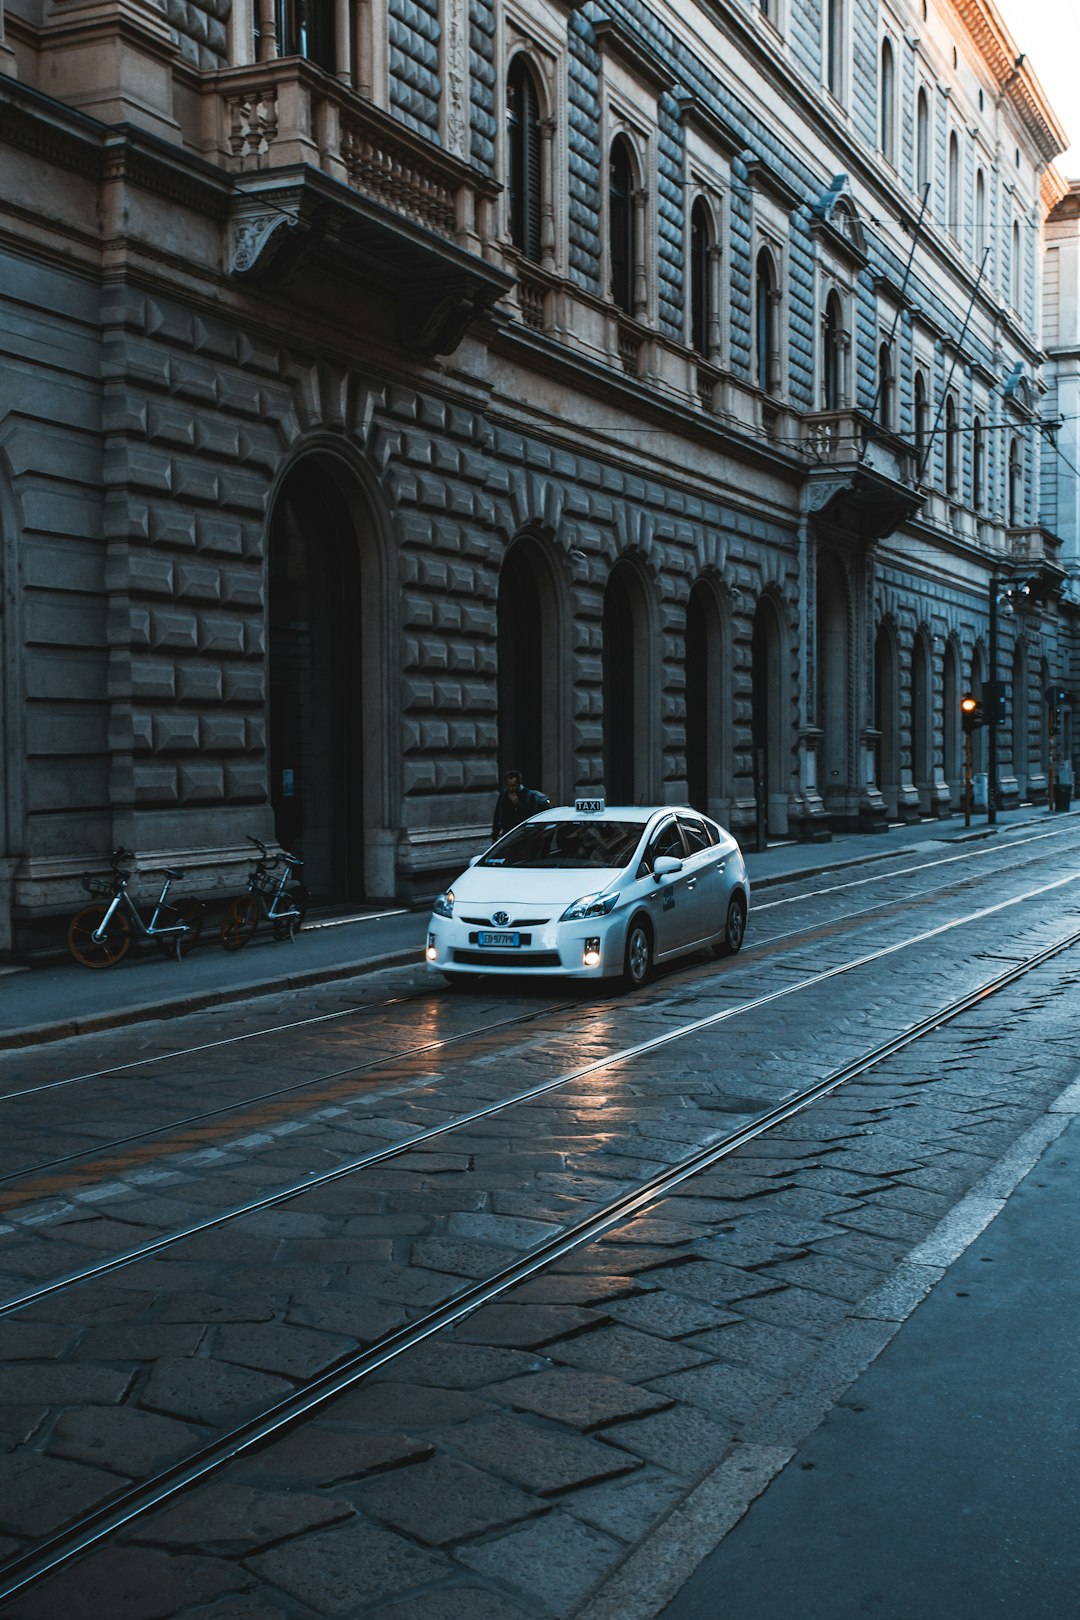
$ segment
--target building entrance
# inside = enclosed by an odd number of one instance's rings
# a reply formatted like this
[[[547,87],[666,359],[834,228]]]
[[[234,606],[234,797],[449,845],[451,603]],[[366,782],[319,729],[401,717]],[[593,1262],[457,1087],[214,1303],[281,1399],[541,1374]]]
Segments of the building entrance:
[[[269,644],[270,794],[278,841],[305,861],[305,882],[316,902],[359,898],[363,891],[361,577],[355,525],[339,487],[314,457],[290,473],[274,506],[269,539]]]

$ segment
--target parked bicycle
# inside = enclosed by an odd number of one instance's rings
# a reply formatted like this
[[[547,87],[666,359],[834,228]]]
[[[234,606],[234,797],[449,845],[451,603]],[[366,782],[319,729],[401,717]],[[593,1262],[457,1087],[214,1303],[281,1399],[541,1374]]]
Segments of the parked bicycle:
[[[308,891],[301,883],[293,881],[302,869],[303,861],[283,850],[272,855],[259,839],[247,834],[249,841],[261,852],[248,878],[247,893],[231,901],[227,906],[221,926],[221,941],[226,950],[238,950],[250,939],[263,916],[272,924],[275,940],[291,940],[303,924],[309,901]],[[275,868],[281,866],[280,875],[275,875]]]
[[[172,882],[185,876],[183,869],[164,869],[164,883],[149,922],[145,922],[127,890],[132,874],[118,863],[135,861],[133,853],[120,849],[111,852],[112,880],[82,874],[84,889],[103,898],[81,909],[70,922],[67,934],[68,947],[75,960],[86,967],[112,967],[128,953],[133,931],[155,941],[166,955],[174,955],[177,961],[188,954],[196,943],[202,930],[204,907],[198,899],[186,897],[170,902],[168,898]]]

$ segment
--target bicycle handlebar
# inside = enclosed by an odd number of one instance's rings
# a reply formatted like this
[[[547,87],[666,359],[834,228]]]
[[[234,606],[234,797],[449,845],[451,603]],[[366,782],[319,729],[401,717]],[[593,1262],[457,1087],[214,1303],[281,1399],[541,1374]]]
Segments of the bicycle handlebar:
[[[261,866],[268,866],[282,863],[297,867],[304,865],[302,860],[281,849],[272,855],[264,843],[253,835],[247,834],[247,839],[261,851],[261,859],[257,864]]]

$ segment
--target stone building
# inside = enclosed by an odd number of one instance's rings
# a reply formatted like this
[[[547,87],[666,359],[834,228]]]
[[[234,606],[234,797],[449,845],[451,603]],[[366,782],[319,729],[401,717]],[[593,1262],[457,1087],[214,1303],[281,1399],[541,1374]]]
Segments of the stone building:
[[[963,787],[959,695],[988,681],[989,609],[1000,605],[997,674],[1009,684],[999,751],[1001,801],[1046,799],[1051,758],[1045,689],[1075,668],[1073,613],[1048,502],[1040,307],[1044,220],[1067,192],[1052,163],[1066,143],[1037,83],[987,0],[357,0],[0,0],[0,501],[4,790],[0,808],[0,950],[21,949],[80,898],[78,875],[117,846],[189,864],[206,894],[236,883],[249,832],[301,848],[314,894],[342,900],[424,896],[483,842],[501,767],[514,762],[555,801],[603,789],[610,801],[692,801],[738,831],[804,837],[947,812]]]

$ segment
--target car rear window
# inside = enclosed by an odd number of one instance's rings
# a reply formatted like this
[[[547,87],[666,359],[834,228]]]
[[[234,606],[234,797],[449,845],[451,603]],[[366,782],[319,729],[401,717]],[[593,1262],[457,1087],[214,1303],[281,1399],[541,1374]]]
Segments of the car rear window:
[[[527,868],[620,868],[629,864],[644,831],[642,823],[601,820],[593,821],[542,821],[534,819],[510,832],[481,859],[480,866]]]

